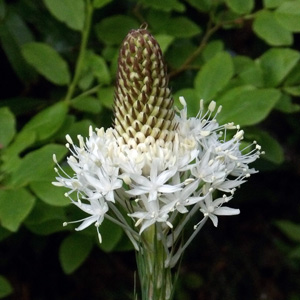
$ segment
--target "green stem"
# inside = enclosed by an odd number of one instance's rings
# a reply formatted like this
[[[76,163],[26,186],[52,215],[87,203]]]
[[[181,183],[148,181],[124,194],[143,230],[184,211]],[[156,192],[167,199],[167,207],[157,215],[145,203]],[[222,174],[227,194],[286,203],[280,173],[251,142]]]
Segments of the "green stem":
[[[158,228],[159,224],[154,224],[143,232],[139,251],[137,253],[137,263],[141,287],[142,293],[142,300],[171,300],[173,295],[173,278],[171,268],[165,266],[166,255],[164,246],[162,240],[158,238]]]
[[[210,38],[221,26],[221,24],[218,24],[212,27],[211,24],[211,20],[208,25],[208,28],[200,44],[196,50],[190,55],[178,69],[174,70],[169,73],[169,77],[171,78],[175,76],[189,68],[190,64],[196,59],[203,50],[207,44],[207,43]]]
[[[73,78],[71,84],[69,85],[67,93],[65,99],[66,102],[69,103],[73,96],[75,91],[75,89],[80,78],[81,73],[84,61],[88,39],[90,31],[92,18],[93,10],[93,6],[90,1],[91,0],[86,0],[86,15],[84,27],[82,33],[82,37],[81,42],[80,49],[77,61]]]
[[[211,15],[209,22],[208,23],[207,29],[198,47],[183,63],[179,68],[174,70],[169,73],[169,77],[171,78],[188,69],[192,68],[190,65],[201,53],[206,46],[209,40],[213,34],[223,26],[226,25],[236,23],[238,19],[239,20],[243,19],[244,18],[239,18],[235,20],[228,21],[224,21],[214,25],[215,26],[212,25],[213,21],[212,22],[213,18]],[[250,15],[246,17],[251,17]]]

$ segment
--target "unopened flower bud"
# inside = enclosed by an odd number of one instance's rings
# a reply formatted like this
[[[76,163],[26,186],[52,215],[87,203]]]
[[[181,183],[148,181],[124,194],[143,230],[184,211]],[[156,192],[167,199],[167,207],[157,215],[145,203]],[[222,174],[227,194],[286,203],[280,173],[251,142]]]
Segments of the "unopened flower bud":
[[[132,145],[142,143],[149,137],[153,137],[155,141],[161,139],[165,142],[174,140],[174,130],[176,126],[174,119],[173,99],[168,84],[168,79],[165,65],[160,47],[158,43],[154,38],[146,29],[141,28],[137,30],[131,30],[125,38],[121,46],[119,54],[117,77],[114,106],[114,126],[119,136],[123,138],[124,143]]]

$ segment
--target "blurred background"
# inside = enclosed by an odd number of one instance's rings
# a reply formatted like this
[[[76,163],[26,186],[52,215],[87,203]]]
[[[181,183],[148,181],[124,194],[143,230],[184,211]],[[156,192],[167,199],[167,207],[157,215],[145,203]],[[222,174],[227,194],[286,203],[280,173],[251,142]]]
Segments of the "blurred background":
[[[300,300],[300,209],[298,189],[300,174],[300,59],[300,0],[294,0],[85,0],[0,0],[0,229],[0,298],[19,300],[76,299],[132,299],[136,266],[134,252],[120,229],[108,222],[103,223],[103,243],[99,245],[94,229],[75,232],[73,226],[63,227],[62,222],[84,218],[63,195],[65,191],[50,185],[55,179],[53,152],[64,167],[67,153],[64,135],[69,134],[75,141],[78,134],[87,136],[89,125],[106,128],[111,126],[114,86],[119,46],[129,30],[147,23],[148,29],[160,43],[170,75],[170,84],[177,106],[179,96],[184,96],[188,104],[190,116],[196,116],[201,97],[208,103],[212,100],[223,106],[219,122],[233,121],[245,130],[245,146],[256,139],[266,153],[253,167],[259,170],[236,194],[231,206],[242,210],[239,216],[220,218],[218,229],[208,222],[187,250],[183,258],[177,286],[176,299],[245,300]]]

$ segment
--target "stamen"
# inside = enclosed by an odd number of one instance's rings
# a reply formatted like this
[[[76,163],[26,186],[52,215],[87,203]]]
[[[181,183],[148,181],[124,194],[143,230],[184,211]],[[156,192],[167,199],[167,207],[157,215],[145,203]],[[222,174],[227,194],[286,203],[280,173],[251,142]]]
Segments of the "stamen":
[[[66,141],[67,139],[68,143],[73,145],[73,142],[69,134],[66,135]]]
[[[56,156],[57,155],[53,154],[53,160],[56,165],[58,163],[57,160]]]
[[[212,112],[215,110],[216,106],[216,102],[215,101],[211,101],[208,107],[208,109],[211,113]]]
[[[179,99],[179,100],[183,107],[184,105],[184,107],[187,106],[186,102],[184,98],[185,97],[180,96]]]

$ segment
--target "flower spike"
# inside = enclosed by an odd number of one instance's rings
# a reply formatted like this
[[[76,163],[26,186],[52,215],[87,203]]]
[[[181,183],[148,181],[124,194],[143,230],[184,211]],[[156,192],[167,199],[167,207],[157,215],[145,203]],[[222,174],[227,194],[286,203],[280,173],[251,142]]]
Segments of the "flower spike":
[[[131,30],[125,38],[121,46],[119,55],[117,77],[114,105],[114,127],[125,144],[136,145],[144,142],[147,137],[152,137],[151,141],[161,139],[165,142],[174,140],[174,130],[176,126],[174,119],[173,99],[168,84],[167,68],[163,60],[162,53],[159,44],[149,32],[144,28],[135,30]]]

